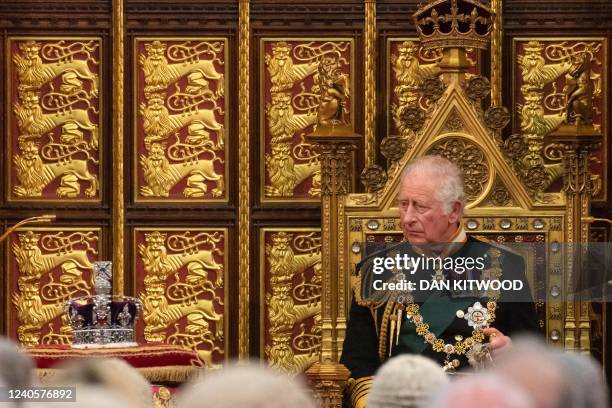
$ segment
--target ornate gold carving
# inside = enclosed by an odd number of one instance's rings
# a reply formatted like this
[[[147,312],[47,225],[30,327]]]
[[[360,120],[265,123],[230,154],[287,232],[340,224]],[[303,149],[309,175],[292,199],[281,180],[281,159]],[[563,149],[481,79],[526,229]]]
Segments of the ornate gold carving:
[[[20,92],[21,103],[15,101],[13,111],[17,118],[17,123],[20,133],[20,138],[39,137],[57,127],[68,123],[75,124],[79,127],[91,131],[91,137],[90,148],[98,149],[98,126],[92,122],[89,116],[89,112],[96,109],[92,107],[85,109],[76,108],[66,109],[69,106],[76,102],[89,100],[79,97],[77,100],[68,102],[59,106],[48,106],[55,109],[56,113],[44,113],[39,103],[39,96],[36,92],[30,91]]]
[[[306,371],[306,374],[315,391],[315,395],[319,406],[323,408],[341,408],[343,393],[347,380],[350,374],[349,370],[340,364],[328,361],[317,362]]]
[[[432,77],[434,78],[429,78],[423,81],[420,87],[421,92],[428,100],[433,101],[437,101],[441,97],[444,92],[446,88],[445,84],[441,79],[437,77]]]
[[[399,119],[403,124],[407,128],[413,131],[418,131],[423,125],[425,121],[425,111],[418,107],[406,106],[399,115]]]
[[[470,77],[464,84],[466,94],[470,99],[475,100],[481,100],[489,96],[491,87],[488,78],[478,75]]]
[[[377,59],[376,46],[377,35],[376,22],[376,1],[365,1],[365,33],[364,38],[365,72],[365,133],[364,137],[365,141],[365,149],[366,165],[375,163],[376,158],[376,136],[375,132],[376,124],[376,63]]]
[[[451,48],[469,48],[486,49],[489,41],[488,37],[494,16],[491,10],[478,1],[450,0],[450,13],[448,13],[448,2],[435,2],[427,4],[417,10],[413,16],[420,39],[425,49]],[[459,13],[465,9],[469,14]]]
[[[92,287],[91,272],[83,273],[92,270],[93,266],[91,257],[97,255],[98,235],[95,231],[81,232],[35,232],[30,230],[18,233],[18,243],[13,242],[11,249],[18,272],[17,289],[12,296],[12,302],[17,312],[17,335],[21,343],[27,347],[40,344],[70,344],[71,330],[67,319],[61,318],[56,330],[56,319],[62,314],[64,302],[77,295],[89,294]]]
[[[150,146],[147,156],[141,154],[140,163],[143,169],[146,185],[141,186],[141,194],[146,197],[168,197],[171,189],[187,176],[186,186],[183,191],[185,197],[203,197],[208,189],[206,182],[211,181],[216,183],[216,187],[212,191],[212,197],[221,197],[224,189],[224,181],[223,176],[218,174],[214,168],[215,162],[223,163],[223,159],[217,157],[212,143],[209,139],[205,139],[196,144],[192,145],[180,143],[175,143],[168,148],[168,156],[175,161],[170,164],[163,145],[159,143],[154,143]],[[201,154],[208,154],[211,159],[200,159]]]
[[[457,111],[454,108],[449,115],[446,121],[442,130],[444,132],[456,132],[464,130],[464,125],[463,121]]]
[[[60,198],[98,198],[98,151],[100,138],[98,124],[100,117],[99,91],[100,79],[97,73],[99,64],[100,39],[83,40],[53,39],[22,40],[13,37],[9,42],[13,54],[10,69],[17,73],[18,100],[13,101],[11,120],[15,119],[16,127],[10,126],[18,134],[17,142],[10,145],[11,150],[17,148],[20,152],[11,155],[15,165],[13,169],[17,185],[12,185],[11,194],[19,198],[46,197],[44,189],[60,178],[59,186],[55,187],[55,195]],[[82,183],[89,183],[88,188],[81,194]],[[50,133],[58,128],[58,134]]]
[[[502,65],[503,35],[502,0],[491,0],[491,9],[494,15],[491,32],[491,67],[490,71],[491,75],[491,105],[494,107],[501,106],[502,92]]]
[[[565,118],[566,122],[577,126],[584,125],[592,125],[593,103],[593,95],[594,91],[592,79],[591,60],[594,56],[586,51],[577,56],[570,70],[566,75],[566,85],[563,90],[566,94],[566,107]]]
[[[239,70],[238,93],[239,102],[238,125],[239,145],[238,149],[239,161],[239,218],[238,222],[239,234],[238,252],[239,256],[239,312],[238,329],[239,333],[238,350],[239,358],[247,358],[249,353],[249,310],[250,302],[249,287],[250,265],[250,180],[249,176],[250,166],[249,141],[250,135],[249,117],[250,79],[250,19],[249,0],[240,0],[239,5]]]
[[[439,74],[439,68],[437,63],[441,57],[440,50],[424,51],[419,44],[412,41],[404,41],[397,47],[397,53],[392,53],[390,58],[395,78],[395,86],[393,90],[397,102],[391,103],[391,111],[394,122],[402,137],[411,145],[414,141],[415,134],[413,129],[405,122],[406,109],[419,107],[426,108],[428,103],[422,99],[421,92],[433,101],[439,90],[440,83],[434,78]]]
[[[67,145],[54,143],[48,143],[42,150],[42,156],[39,150],[39,144],[33,141],[23,141],[19,144],[20,154],[12,156],[17,178],[20,184],[13,187],[14,194],[19,197],[41,197],[43,189],[53,181],[59,177],[61,181],[56,191],[57,196],[73,198],[80,195],[80,181],[88,182],[89,186],[85,192],[87,197],[93,197],[97,195],[98,189],[98,177],[89,173],[89,162],[98,163],[95,159],[90,156],[87,148],[78,145],[71,148]],[[85,159],[73,158],[77,156],[85,157]],[[44,163],[41,158],[46,159]]]
[[[382,189],[387,181],[387,177],[386,173],[383,168],[377,165],[372,165],[365,168],[364,169],[361,174],[361,181],[365,187],[366,191],[371,193]]]
[[[173,408],[174,406],[172,395],[169,389],[165,387],[161,386],[153,393],[153,408]]]
[[[510,122],[511,116],[507,108],[503,106],[490,106],[486,111],[484,115],[484,119],[486,126],[494,130],[499,130],[504,128]]]
[[[495,182],[491,191],[488,196],[485,200],[484,205],[486,206],[503,207],[512,206],[516,205],[510,193],[506,187],[501,182],[498,178]],[[518,226],[517,224],[517,229],[519,229]]]
[[[489,165],[481,148],[469,140],[461,138],[448,138],[431,146],[427,153],[440,155],[450,160],[458,165],[465,176],[465,191],[468,201],[474,200],[482,194],[489,179]]]
[[[278,199],[291,197],[308,199],[320,195],[320,162],[319,153],[313,144],[305,141],[304,136],[313,130],[320,131],[326,127],[339,129],[350,126],[350,69],[348,57],[352,55],[352,41],[312,41],[308,42],[286,41],[269,42],[265,40],[263,44],[266,68],[263,81],[269,80],[271,84],[270,90],[263,95],[266,104],[263,134],[265,143],[264,163],[264,198]]]
[[[165,89],[180,78],[191,73],[200,74],[205,83],[211,80],[217,82],[218,95],[223,95],[223,87],[224,75],[218,72],[214,64],[215,60],[221,62],[216,55],[223,52],[225,45],[221,42],[210,43],[203,42],[194,46],[186,42],[182,44],[173,45],[167,50],[167,45],[157,40],[145,45],[146,55],[140,55],[139,62],[143,69],[146,83],[145,92],[154,92]],[[213,59],[200,59],[200,55],[211,55]]]
[[[99,63],[93,55],[99,46],[98,40],[91,40],[87,42],[72,42],[68,45],[65,40],[42,45],[39,41],[30,40],[19,44],[19,49],[22,53],[13,56],[13,62],[16,66],[19,77],[19,90],[36,89],[59,76],[70,73],[78,88],[82,85],[75,79],[88,80],[91,84],[91,96],[98,95],[99,80],[98,75],[90,70],[90,63],[96,67]],[[84,56],[85,59],[73,58],[78,55]],[[39,52],[44,56],[45,61],[40,57]]]
[[[145,137],[144,141],[146,146],[150,146],[151,143],[164,141],[176,132],[189,124],[196,124],[201,125],[201,139],[206,139],[208,131],[213,131],[217,132],[217,140],[216,147],[222,147],[224,144],[224,126],[216,121],[215,112],[224,113],[218,106],[212,109],[197,108],[197,104],[202,101],[191,101],[194,106],[186,106],[181,102],[175,101],[174,103],[179,106],[170,107],[177,114],[170,114],[169,109],[166,105],[164,98],[161,94],[151,94],[147,101],[140,104],[139,112],[143,119],[143,128],[145,133]],[[173,99],[169,99],[168,101],[169,105]]]
[[[271,344],[266,343],[265,354],[271,366],[287,372],[300,372],[318,360],[321,343],[320,321],[321,305],[321,249],[320,236],[318,232],[295,234],[281,231],[271,235],[271,243],[266,243],[266,263],[269,274],[269,289],[265,293],[267,333],[269,331]]]
[[[515,167],[528,186],[537,199],[541,200],[542,192],[562,175],[563,170],[558,158],[551,164],[544,162],[544,137],[564,122],[569,123],[579,122],[586,124],[591,120],[593,97],[601,94],[601,79],[599,74],[595,74],[591,68],[592,63],[602,65],[595,55],[600,51],[602,44],[598,42],[574,41],[553,42],[534,39],[521,43],[523,53],[516,56],[521,72],[520,96],[524,104],[517,104],[521,120],[520,124],[526,144],[528,148],[520,158],[515,159]],[[538,184],[532,184],[529,179],[533,176],[538,176]]]
[[[348,76],[342,72],[341,66],[341,62],[337,56],[331,55],[325,55],[319,64],[318,69],[318,74],[314,76],[315,84],[312,90],[318,90],[319,94],[319,104],[317,112],[317,127],[326,127],[349,126],[351,121],[348,117],[349,112],[347,104],[348,98],[350,94]]]
[[[203,363],[208,367],[216,367],[220,355],[225,354],[222,345],[224,341],[224,312],[218,310],[225,305],[224,292],[224,250],[225,232],[189,231],[182,233],[163,233],[159,231],[144,234],[145,243],[138,244],[138,251],[145,275],[143,281],[145,290],[138,295],[143,303],[144,336],[146,341],[159,342],[163,341],[194,349]]]
[[[384,138],[381,143],[380,147],[381,153],[389,162],[396,162],[400,160],[404,155],[408,147],[408,143],[403,137],[391,135]]]
[[[265,55],[265,61],[270,77],[272,83],[271,92],[277,92],[287,90],[292,88],[294,84],[313,74],[317,71],[318,67],[316,60],[311,60],[302,64],[294,64],[293,60],[290,55],[293,47],[283,40],[272,45],[272,55]]]
[[[219,200],[225,197],[225,146],[226,142],[225,107],[225,81],[222,67],[225,63],[226,40],[198,41],[194,40],[174,39],[169,42],[136,40],[137,50],[145,50],[139,57],[138,83],[144,86],[144,91],[138,90],[140,103],[138,109],[144,135],[144,153],[140,149],[137,197],[155,198]]]
[[[124,27],[124,2],[120,0],[113,0],[112,4],[113,8],[113,117],[113,186],[112,215],[113,219],[112,226],[112,238],[113,248],[112,252],[114,273],[113,274],[113,293],[118,294],[124,294],[124,266],[125,262],[124,249],[125,236],[124,191],[124,84],[125,69],[124,64],[124,40],[125,36]]]

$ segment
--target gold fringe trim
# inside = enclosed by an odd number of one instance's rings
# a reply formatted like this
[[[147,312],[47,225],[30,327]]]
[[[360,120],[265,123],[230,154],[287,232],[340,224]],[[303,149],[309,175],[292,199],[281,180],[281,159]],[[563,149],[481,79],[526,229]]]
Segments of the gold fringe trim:
[[[370,391],[374,378],[373,376],[369,376],[356,379],[350,378],[347,385],[351,401],[351,406],[357,406],[358,401],[369,396]]]
[[[150,383],[159,382],[172,382],[176,383],[181,382],[185,382],[203,375],[203,370],[197,367],[189,366],[165,366],[161,367],[135,367]],[[54,376],[64,370],[52,368],[43,369],[37,368],[36,373],[43,384],[51,382]]]

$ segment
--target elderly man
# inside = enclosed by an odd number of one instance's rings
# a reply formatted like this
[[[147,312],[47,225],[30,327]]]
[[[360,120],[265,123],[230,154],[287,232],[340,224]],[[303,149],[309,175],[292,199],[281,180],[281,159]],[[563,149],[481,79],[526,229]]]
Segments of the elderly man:
[[[412,161],[402,173],[398,196],[401,226],[405,242],[372,254],[357,265],[360,275],[353,283],[354,295],[348,322],[341,361],[351,372],[348,390],[353,406],[364,407],[374,375],[380,365],[389,357],[404,353],[420,354],[436,361],[448,372],[479,364],[500,350],[511,346],[510,334],[520,331],[537,331],[535,312],[524,270],[524,263],[520,255],[467,236],[460,223],[466,202],[461,171],[455,164],[439,156],[425,156]],[[398,275],[397,269],[381,276],[371,272],[377,258],[399,258],[403,255],[444,260],[475,259],[481,261],[480,270],[474,266],[466,272],[465,267],[442,271],[440,266],[415,267],[411,272]],[[476,280],[474,279],[519,281],[523,283],[520,293],[464,291],[459,293],[434,284],[443,281]],[[426,289],[415,287],[403,292],[391,290],[371,291],[372,280],[384,276],[391,281],[397,276],[406,277],[414,282],[425,282]]]

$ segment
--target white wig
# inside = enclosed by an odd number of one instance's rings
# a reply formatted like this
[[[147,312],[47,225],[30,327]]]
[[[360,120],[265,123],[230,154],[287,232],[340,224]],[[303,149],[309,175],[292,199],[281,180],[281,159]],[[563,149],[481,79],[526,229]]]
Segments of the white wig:
[[[281,374],[267,367],[250,363],[239,365],[230,365],[208,374],[203,378],[191,384],[181,388],[177,406],[185,408],[197,408],[201,407],[228,408],[238,407],[247,408],[282,408],[289,407],[314,408],[315,404],[305,385],[296,377]]]
[[[416,408],[429,398],[436,388],[447,383],[449,380],[441,367],[431,359],[418,355],[405,354],[393,358],[386,362],[377,372],[367,404],[367,408]]]
[[[444,213],[448,214],[452,209],[452,204],[457,201],[465,205],[466,201],[466,197],[464,191],[464,180],[463,175],[459,167],[448,159],[438,155],[426,155],[413,160],[406,166],[401,175],[400,183],[403,183],[406,178],[411,176],[420,175],[437,180],[437,199],[441,202]]]

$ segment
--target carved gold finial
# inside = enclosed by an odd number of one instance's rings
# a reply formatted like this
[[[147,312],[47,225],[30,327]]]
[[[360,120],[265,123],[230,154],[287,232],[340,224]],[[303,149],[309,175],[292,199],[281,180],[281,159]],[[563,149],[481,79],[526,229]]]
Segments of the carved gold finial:
[[[489,34],[494,15],[493,11],[476,0],[435,0],[419,8],[413,16],[423,49],[454,48],[468,48],[487,49],[489,40]]]

